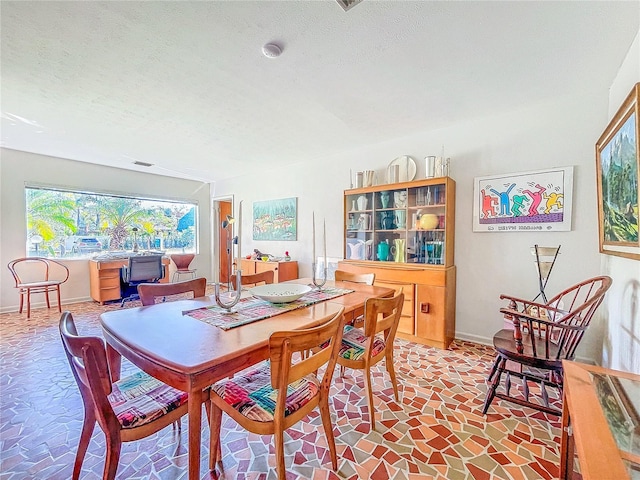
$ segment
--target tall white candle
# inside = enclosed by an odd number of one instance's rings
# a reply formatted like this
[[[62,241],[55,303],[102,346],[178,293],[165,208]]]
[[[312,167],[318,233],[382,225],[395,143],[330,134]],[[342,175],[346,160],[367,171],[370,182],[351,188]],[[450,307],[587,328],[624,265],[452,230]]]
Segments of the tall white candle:
[[[313,221],[312,238],[312,246],[313,244],[312,253],[312,264],[316,264],[316,247],[315,222],[315,212],[313,212],[312,217]]]
[[[213,272],[213,280],[214,284],[219,284],[220,260],[220,237],[221,231],[220,215],[219,206],[214,207],[214,225],[217,226],[217,230],[218,234],[215,243],[217,246],[216,252],[214,253]]]
[[[326,236],[326,219],[324,219],[323,224],[323,247],[324,267],[326,273],[327,265],[327,255],[326,250],[327,252],[326,241],[327,243]]]
[[[240,201],[239,205],[238,226],[238,230],[237,259],[236,270],[241,270],[241,249],[242,227],[242,205],[243,201]]]

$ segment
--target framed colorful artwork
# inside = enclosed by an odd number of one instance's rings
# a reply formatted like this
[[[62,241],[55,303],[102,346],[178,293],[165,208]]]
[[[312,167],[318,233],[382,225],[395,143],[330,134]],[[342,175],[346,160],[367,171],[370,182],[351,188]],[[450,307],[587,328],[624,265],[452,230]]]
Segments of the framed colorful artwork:
[[[596,144],[596,157],[599,236],[599,248],[601,253],[640,260],[639,219],[638,205],[639,191],[640,151],[639,105],[640,83],[637,83],[614,116]]]
[[[573,175],[573,166],[517,173],[479,177],[474,178],[473,231],[491,233],[533,231],[571,231]]]
[[[294,241],[297,239],[297,197],[264,201],[258,201],[253,203],[253,240]]]

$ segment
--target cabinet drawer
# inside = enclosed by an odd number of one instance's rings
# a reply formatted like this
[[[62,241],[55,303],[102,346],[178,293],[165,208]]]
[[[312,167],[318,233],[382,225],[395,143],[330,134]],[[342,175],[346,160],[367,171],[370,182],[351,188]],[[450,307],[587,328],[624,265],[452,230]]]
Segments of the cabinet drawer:
[[[99,301],[104,302],[112,300],[119,300],[121,297],[121,292],[119,284],[117,287],[109,287],[105,288],[101,287],[100,290],[100,296]]]

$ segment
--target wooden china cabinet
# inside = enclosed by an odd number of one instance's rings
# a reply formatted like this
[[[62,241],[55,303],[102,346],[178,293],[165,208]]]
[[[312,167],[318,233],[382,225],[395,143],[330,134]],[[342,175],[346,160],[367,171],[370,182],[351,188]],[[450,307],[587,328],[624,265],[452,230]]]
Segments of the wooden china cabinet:
[[[372,272],[376,274],[375,284],[402,290],[405,295],[405,302],[398,330],[398,337],[439,348],[447,348],[453,339],[455,331],[456,270],[454,263],[455,183],[450,177],[440,177],[407,182],[346,190],[344,194],[344,260],[339,263],[340,269],[356,273]]]

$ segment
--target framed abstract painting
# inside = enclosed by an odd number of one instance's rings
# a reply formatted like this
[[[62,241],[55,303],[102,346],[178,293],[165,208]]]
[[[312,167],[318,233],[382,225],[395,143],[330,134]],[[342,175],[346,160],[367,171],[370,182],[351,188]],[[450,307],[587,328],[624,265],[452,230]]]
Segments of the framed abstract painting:
[[[640,260],[639,221],[638,207],[639,189],[640,155],[639,103],[640,83],[637,83],[614,116],[596,144],[596,155],[599,238],[599,248],[601,253]]]

